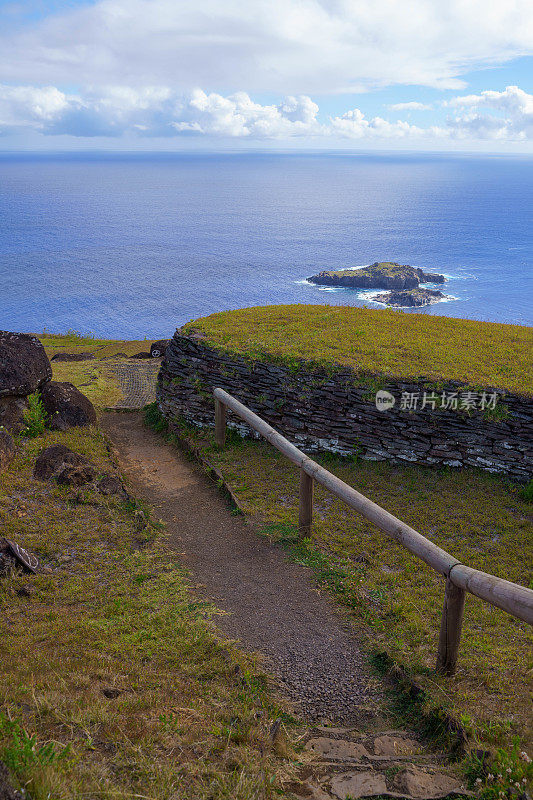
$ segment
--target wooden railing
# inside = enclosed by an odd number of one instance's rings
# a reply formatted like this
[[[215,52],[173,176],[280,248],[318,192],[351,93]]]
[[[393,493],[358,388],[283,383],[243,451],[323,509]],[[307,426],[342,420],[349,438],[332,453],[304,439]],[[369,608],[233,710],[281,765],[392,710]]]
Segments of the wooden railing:
[[[312,522],[314,481],[323,486],[436,571],[444,576],[446,580],[436,668],[440,672],[450,675],[455,671],[461,633],[466,592],[469,592],[486,602],[503,610],[515,617],[533,625],[533,590],[466,566],[418,532],[376,504],[308,457],[266,422],[231,395],[218,387],[214,390],[215,404],[215,434],[217,445],[224,448],[226,435],[226,410],[229,409],[300,468],[299,523],[300,536],[310,536]]]

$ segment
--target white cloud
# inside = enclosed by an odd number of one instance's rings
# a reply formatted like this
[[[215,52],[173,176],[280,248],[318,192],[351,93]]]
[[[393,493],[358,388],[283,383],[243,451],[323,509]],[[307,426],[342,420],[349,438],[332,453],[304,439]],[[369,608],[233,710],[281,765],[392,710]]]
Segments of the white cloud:
[[[404,121],[391,123],[379,117],[369,119],[358,109],[353,109],[340,116],[331,118],[330,122],[332,132],[345,138],[359,139],[368,138],[388,138],[393,139],[424,136],[425,131]]]
[[[248,91],[271,91],[298,94],[357,91],[389,84],[418,84],[441,88],[463,88],[458,76],[467,69],[501,62],[533,52],[533,6],[529,0],[456,0],[411,0],[407,14],[404,0],[226,0],[103,0],[54,15],[15,31],[7,23],[0,39],[0,76],[7,83],[52,83],[56,85],[104,86],[111,83],[133,86],[172,85],[184,93],[202,85],[222,94],[234,92],[245,84]]]
[[[263,105],[256,103],[243,91],[225,97],[216,93],[207,94],[199,88],[183,96],[164,87],[149,87],[139,90],[117,86],[107,87],[101,91],[90,90],[84,96],[64,94],[54,87],[10,86],[0,85],[0,132],[31,128],[45,134],[68,134],[76,136],[119,136],[128,132],[135,132],[147,136],[174,136],[180,134],[200,134],[217,137],[248,137],[261,139],[321,135],[326,129],[315,120],[320,107],[307,96],[288,96],[278,105]]]
[[[33,125],[37,127],[43,127],[57,116],[62,114],[68,108],[69,102],[67,96],[56,88],[52,86],[42,88],[30,86],[0,86],[0,128],[13,127],[20,125]]]
[[[414,101],[407,102],[402,102],[388,105],[389,110],[396,111],[417,111],[430,110],[433,106],[430,104],[425,104],[420,102]]]
[[[516,86],[509,86],[502,92],[487,90],[478,95],[459,96],[445,103],[446,106],[457,109],[462,113],[448,119],[448,128],[451,135],[460,138],[506,140],[522,141],[533,138],[533,96]]]
[[[524,141],[533,139],[533,96],[516,87],[509,87],[503,92],[487,91],[477,95],[459,96],[447,102],[447,106],[457,111],[443,126],[421,127],[404,120],[390,121],[378,116],[369,118],[358,107],[320,122],[318,105],[307,95],[288,96],[278,104],[259,104],[243,91],[226,96],[197,89],[183,95],[166,87],[147,87],[137,90],[117,85],[76,94],[66,94],[55,87],[13,86],[0,85],[0,134],[29,129],[48,135],[63,134],[78,136],[119,136],[133,134],[143,137],[162,137],[191,136],[217,138],[262,140],[301,137],[313,140],[339,138],[357,140],[437,140],[450,139]]]
[[[252,101],[247,93],[239,92],[228,97],[214,93],[208,94],[197,88],[178,109],[179,120],[171,123],[177,132],[201,133],[211,135],[237,137],[273,138],[293,136],[307,136],[320,134],[322,126],[317,123],[316,118],[319,108],[308,96],[288,97],[279,105],[261,105]]]

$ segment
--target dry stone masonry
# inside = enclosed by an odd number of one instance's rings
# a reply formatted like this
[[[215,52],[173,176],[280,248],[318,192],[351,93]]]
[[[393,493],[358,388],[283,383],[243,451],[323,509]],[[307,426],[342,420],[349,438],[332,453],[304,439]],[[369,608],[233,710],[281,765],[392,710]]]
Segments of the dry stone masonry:
[[[212,426],[214,422],[213,388],[219,386],[235,396],[306,452],[332,451],[344,456],[358,456],[368,460],[455,467],[473,466],[490,472],[507,474],[514,480],[524,482],[530,478],[533,464],[533,404],[532,399],[494,389],[485,389],[484,400],[468,408],[468,392],[477,401],[484,395],[456,382],[435,385],[427,381],[388,381],[370,377],[363,379],[349,368],[341,367],[330,373],[302,362],[297,369],[267,361],[253,361],[215,349],[199,337],[182,335],[178,329],[167,349],[158,378],[157,399],[162,412],[169,419],[181,416],[196,426]],[[395,398],[394,406],[385,410],[376,408],[376,391],[387,392]],[[243,435],[253,435],[247,426],[230,414],[227,423]],[[458,409],[448,399],[455,394],[459,398]],[[441,408],[443,395],[451,408]]]

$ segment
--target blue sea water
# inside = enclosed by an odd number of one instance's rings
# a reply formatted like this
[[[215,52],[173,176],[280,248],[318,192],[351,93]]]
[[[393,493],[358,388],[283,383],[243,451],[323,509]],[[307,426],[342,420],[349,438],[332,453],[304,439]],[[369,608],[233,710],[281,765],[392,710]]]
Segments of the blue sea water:
[[[322,303],[341,305],[374,305],[367,294],[353,290],[325,290],[306,283],[304,278],[320,270],[363,265],[379,260],[393,260],[449,275],[445,292],[453,298],[416,312],[524,324],[532,324],[533,158],[435,155],[287,154],[215,154],[211,155],[5,155],[0,158],[0,328],[35,332],[76,330],[121,338],[166,337],[187,320],[221,310],[261,304]]]

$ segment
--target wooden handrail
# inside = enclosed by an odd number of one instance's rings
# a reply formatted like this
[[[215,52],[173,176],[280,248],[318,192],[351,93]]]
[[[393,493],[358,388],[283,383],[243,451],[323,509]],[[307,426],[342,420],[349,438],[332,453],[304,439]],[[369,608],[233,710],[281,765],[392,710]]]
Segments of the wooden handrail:
[[[225,445],[226,429],[226,409],[230,410],[239,417],[277,449],[300,469],[299,535],[309,536],[311,530],[312,518],[313,486],[314,481],[326,488],[408,550],[446,578],[445,599],[440,632],[437,662],[437,669],[446,674],[453,674],[456,667],[466,592],[470,593],[517,618],[533,625],[533,590],[463,565],[454,557],[409,526],[373,502],[324,468],[301,451],[265,421],[231,395],[220,388],[215,388],[215,435],[217,444],[221,447]]]

